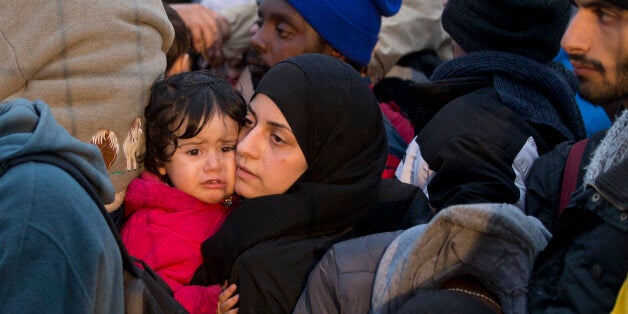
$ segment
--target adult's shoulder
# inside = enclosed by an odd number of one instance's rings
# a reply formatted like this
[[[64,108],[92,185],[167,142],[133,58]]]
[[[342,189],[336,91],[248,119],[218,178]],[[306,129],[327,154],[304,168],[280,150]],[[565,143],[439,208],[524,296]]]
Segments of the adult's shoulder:
[[[0,181],[0,189],[3,195],[0,204],[3,212],[0,216],[4,220],[11,221],[11,225],[22,225],[29,228],[34,228],[42,232],[41,236],[52,237],[58,237],[58,241],[69,244],[76,240],[72,237],[79,237],[83,243],[89,243],[101,246],[116,247],[113,236],[97,205],[80,184],[69,174],[63,170],[50,164],[35,162],[29,162],[13,166],[7,170]],[[29,236],[36,236],[32,232]]]
[[[7,284],[0,284],[0,294],[5,296],[0,301],[4,310],[35,311],[45,308],[61,312],[92,312],[97,309],[106,312],[115,312],[123,308],[122,295],[122,265],[118,247],[111,231],[93,200],[73,178],[63,170],[52,165],[42,163],[28,162],[11,167],[4,174],[0,183],[2,194],[0,201],[0,234],[3,260],[0,264],[0,275]]]

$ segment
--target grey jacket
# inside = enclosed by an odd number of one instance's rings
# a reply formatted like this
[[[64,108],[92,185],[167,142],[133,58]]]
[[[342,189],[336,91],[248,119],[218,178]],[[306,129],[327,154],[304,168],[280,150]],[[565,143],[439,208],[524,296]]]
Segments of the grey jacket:
[[[294,313],[395,313],[406,300],[402,297],[417,288],[436,288],[450,278],[466,274],[473,275],[498,296],[505,313],[525,313],[527,284],[534,259],[547,243],[550,234],[536,218],[524,215],[516,206],[508,204],[473,204],[447,207],[439,212],[429,223],[416,226],[402,232],[376,234],[339,243],[332,247],[311,273],[308,283],[295,308]]]
[[[307,284],[298,301],[293,313],[368,313],[370,306],[371,293],[378,264],[386,248],[402,231],[380,233],[353,239],[335,244],[325,255],[316,267],[312,270]]]
[[[395,239],[388,247],[379,264],[374,285],[371,304],[373,313],[393,313],[399,310],[409,292],[419,288],[438,288],[448,279],[466,274],[474,276],[485,286],[497,295],[504,313],[526,313],[527,297],[527,286],[534,261],[539,252],[544,249],[551,235],[538,219],[526,215],[513,204],[485,204],[456,205],[445,208],[435,216],[430,223],[409,229]]]

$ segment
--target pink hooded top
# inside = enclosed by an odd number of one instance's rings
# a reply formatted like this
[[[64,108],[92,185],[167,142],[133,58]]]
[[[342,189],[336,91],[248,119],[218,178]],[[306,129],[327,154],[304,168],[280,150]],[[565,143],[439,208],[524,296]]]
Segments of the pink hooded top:
[[[218,298],[222,288],[218,285],[206,287],[188,285],[195,271],[202,263],[200,248],[202,242],[213,235],[220,227],[232,209],[221,204],[205,204],[194,197],[161,181],[156,175],[145,171],[140,177],[131,181],[125,196],[125,222],[121,229],[121,237],[130,254],[146,263],[158,273],[174,292],[175,297],[190,313],[216,313]]]

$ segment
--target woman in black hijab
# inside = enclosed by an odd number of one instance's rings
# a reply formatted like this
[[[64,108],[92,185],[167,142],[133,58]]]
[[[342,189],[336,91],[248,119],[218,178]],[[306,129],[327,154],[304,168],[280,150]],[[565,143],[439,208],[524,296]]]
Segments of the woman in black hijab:
[[[240,135],[236,156],[237,169],[236,192],[246,199],[231,214],[217,233],[202,244],[203,264],[195,274],[192,284],[222,284],[225,280],[238,285],[239,309],[242,313],[268,313],[291,312],[306,282],[310,271],[331,244],[354,237],[353,229],[377,200],[387,153],[387,142],[380,109],[374,96],[359,74],[349,65],[335,58],[316,54],[307,54],[291,58],[277,64],[262,79],[250,104],[245,123]]]

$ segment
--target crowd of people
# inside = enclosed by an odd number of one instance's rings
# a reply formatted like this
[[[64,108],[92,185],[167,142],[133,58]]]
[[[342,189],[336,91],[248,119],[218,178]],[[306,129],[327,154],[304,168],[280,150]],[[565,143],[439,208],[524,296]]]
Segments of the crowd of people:
[[[172,291],[172,298],[191,313],[596,313],[628,313],[628,49],[628,0],[442,0],[302,0],[184,1],[140,0],[132,2],[65,0],[35,4],[7,0],[0,3],[0,79],[0,252],[0,308],[4,312],[123,313],[125,284],[119,244],[158,275]],[[71,164],[92,187],[100,201],[87,192],[76,175],[35,157],[53,155]],[[117,227],[122,242],[118,242],[96,204],[103,203]]]

